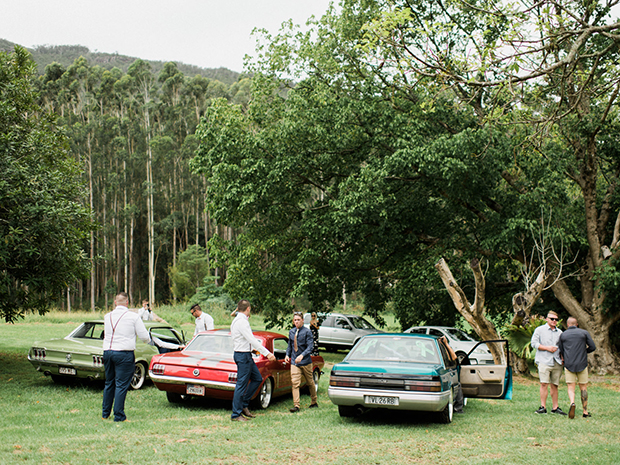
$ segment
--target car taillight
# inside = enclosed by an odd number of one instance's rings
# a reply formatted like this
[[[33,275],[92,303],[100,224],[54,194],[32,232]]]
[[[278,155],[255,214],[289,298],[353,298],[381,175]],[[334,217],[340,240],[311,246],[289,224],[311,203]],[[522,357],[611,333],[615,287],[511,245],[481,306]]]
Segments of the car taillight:
[[[152,367],[151,371],[155,374],[160,375],[164,375],[165,365],[161,364],[154,364]]]
[[[32,350],[33,354],[33,357],[38,360],[44,360],[46,356],[46,350],[41,348],[33,348]]]
[[[330,386],[343,387],[360,387],[360,377],[342,376],[332,374],[330,377]]]
[[[94,355],[92,356],[93,360],[93,365],[96,367],[102,367],[103,365],[103,356],[99,355]]]
[[[236,383],[237,381],[237,373],[229,373],[228,378],[228,382],[231,383]]]
[[[404,386],[405,390],[410,391],[436,392],[441,392],[441,381],[427,381],[409,380],[405,380],[405,384]]]

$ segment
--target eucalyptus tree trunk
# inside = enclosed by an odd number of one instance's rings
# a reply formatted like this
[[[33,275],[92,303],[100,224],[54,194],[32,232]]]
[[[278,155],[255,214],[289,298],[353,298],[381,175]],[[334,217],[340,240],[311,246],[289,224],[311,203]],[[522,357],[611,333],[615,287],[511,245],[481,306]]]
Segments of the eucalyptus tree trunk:
[[[474,275],[475,281],[475,294],[474,303],[470,304],[464,292],[456,282],[445,260],[442,258],[434,265],[437,271],[456,308],[459,312],[466,320],[482,340],[496,340],[500,338],[493,323],[485,317],[485,281],[484,276],[480,268],[480,263],[478,259],[472,259],[470,263],[470,267]],[[497,364],[505,360],[503,352],[497,344],[488,344],[488,346]]]

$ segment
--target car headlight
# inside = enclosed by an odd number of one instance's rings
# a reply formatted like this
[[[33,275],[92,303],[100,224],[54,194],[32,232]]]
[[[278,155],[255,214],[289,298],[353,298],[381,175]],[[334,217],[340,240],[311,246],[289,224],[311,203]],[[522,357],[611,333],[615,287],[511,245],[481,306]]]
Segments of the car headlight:
[[[491,352],[486,349],[480,348],[476,348],[473,353],[480,354],[487,354]]]

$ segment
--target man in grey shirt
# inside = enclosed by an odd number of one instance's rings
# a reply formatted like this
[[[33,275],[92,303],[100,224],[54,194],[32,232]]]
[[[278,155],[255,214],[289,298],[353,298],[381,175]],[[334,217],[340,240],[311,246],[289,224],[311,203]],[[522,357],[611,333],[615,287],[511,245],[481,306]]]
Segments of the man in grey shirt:
[[[576,383],[579,383],[581,394],[581,399],[583,410],[583,417],[586,418],[591,416],[588,412],[587,405],[588,401],[587,384],[588,383],[587,354],[592,352],[597,349],[588,331],[578,328],[578,323],[575,318],[569,317],[567,321],[568,328],[560,337],[558,347],[564,362],[565,370],[565,375],[570,403],[569,418],[573,419],[575,414],[575,391]]]
[[[541,414],[547,414],[546,403],[549,389],[551,395],[553,407],[551,413],[566,415],[559,406],[558,399],[558,386],[562,371],[562,362],[558,348],[558,342],[562,331],[557,328],[558,316],[555,312],[549,311],[546,319],[547,323],[537,328],[534,332],[531,339],[531,346],[536,349],[535,362],[538,368],[540,384],[540,397],[541,407],[534,413]]]

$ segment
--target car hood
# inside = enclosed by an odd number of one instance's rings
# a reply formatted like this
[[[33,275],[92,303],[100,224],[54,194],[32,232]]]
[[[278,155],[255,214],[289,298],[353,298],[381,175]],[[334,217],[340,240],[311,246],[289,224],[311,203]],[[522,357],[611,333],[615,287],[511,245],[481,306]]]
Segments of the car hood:
[[[103,354],[103,341],[95,339],[91,340],[87,339],[74,339],[69,337],[61,339],[54,339],[46,341],[34,343],[33,347],[40,347],[48,350],[95,353]]]
[[[344,361],[334,366],[331,371],[365,372],[378,373],[384,373],[408,375],[432,375],[437,374],[442,365],[435,364],[426,364],[407,362],[393,362],[384,360],[382,361]]]

